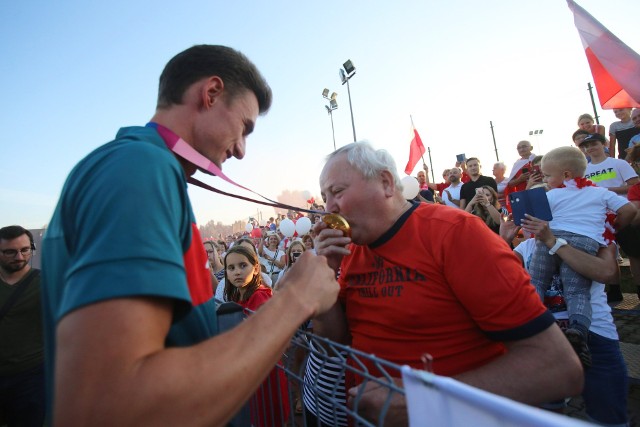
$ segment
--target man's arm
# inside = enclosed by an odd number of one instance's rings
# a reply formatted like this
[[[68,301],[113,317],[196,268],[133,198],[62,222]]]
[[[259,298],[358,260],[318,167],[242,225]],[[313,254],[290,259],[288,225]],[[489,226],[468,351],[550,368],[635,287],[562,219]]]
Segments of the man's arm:
[[[615,225],[618,230],[632,223],[636,217],[638,213],[638,209],[631,203],[627,203],[616,211],[616,216]]]
[[[459,207],[461,207],[461,200],[453,199],[449,191],[445,189],[444,192],[443,198],[446,197],[452,203]]]
[[[55,426],[93,425],[223,425],[243,404],[275,365],[298,326],[310,317],[323,312],[334,304],[339,288],[325,258],[304,254],[283,279],[282,290],[252,316],[231,331],[190,347],[165,348],[164,343],[173,317],[173,305],[170,300],[158,298],[117,298],[82,307],[65,316],[58,324],[55,375],[56,380],[54,422]]]
[[[640,181],[638,177],[634,177],[627,180],[626,179],[626,184],[623,185],[618,187],[607,187],[608,190],[620,195],[625,195],[628,193],[629,187],[636,184]]]
[[[475,370],[458,375],[455,379],[472,386],[531,405],[536,405],[577,395],[582,391],[584,381],[582,368],[577,357],[557,325],[553,324],[543,331],[527,339],[506,343],[508,351],[505,355]],[[374,421],[378,420],[389,396],[388,388],[379,386],[371,382],[348,389],[349,401],[360,395],[358,412],[367,419]],[[404,426],[408,423],[407,417],[406,400],[404,396],[394,395],[386,409],[385,425]],[[393,379],[396,384],[402,386],[401,379]]]
[[[615,245],[610,245],[599,249],[597,257],[584,252],[569,245],[564,245],[555,252],[569,267],[578,273],[592,280],[602,283],[619,283],[619,270],[616,257]],[[526,218],[523,221],[523,227],[526,232],[534,234],[537,239],[541,241],[550,249],[556,244],[556,238],[548,226],[547,222],[526,214]]]
[[[512,187],[514,187],[520,184],[529,180],[530,174],[528,171],[527,173],[523,173],[517,177],[512,178],[508,183],[507,186]]]
[[[461,374],[456,379],[475,387],[522,402],[535,405],[579,394],[582,390],[584,380],[582,368],[579,360],[569,343],[557,325],[553,324],[543,331],[529,338],[505,343],[509,352],[478,369]]]
[[[452,202],[457,204],[461,209],[465,210],[465,209],[467,205],[466,199],[461,198],[458,203],[452,200]]]

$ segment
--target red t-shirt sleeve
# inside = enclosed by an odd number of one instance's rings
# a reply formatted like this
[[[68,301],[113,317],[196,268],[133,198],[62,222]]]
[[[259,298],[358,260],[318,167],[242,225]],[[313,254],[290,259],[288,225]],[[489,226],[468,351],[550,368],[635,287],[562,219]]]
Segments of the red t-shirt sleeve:
[[[445,257],[455,257],[455,262],[443,263],[444,274],[453,292],[480,328],[494,340],[508,340],[513,333],[520,339],[538,333],[544,326],[536,325],[537,319],[544,315],[546,311],[520,262],[505,243],[483,223],[475,218],[469,218],[460,222],[456,230],[459,236],[474,236],[473,244],[464,251],[460,251],[459,241],[454,239],[446,240],[442,244]],[[530,333],[526,331],[529,327],[533,328]]]
[[[630,187],[627,194],[628,200],[633,201],[640,201],[640,183],[639,183]]]

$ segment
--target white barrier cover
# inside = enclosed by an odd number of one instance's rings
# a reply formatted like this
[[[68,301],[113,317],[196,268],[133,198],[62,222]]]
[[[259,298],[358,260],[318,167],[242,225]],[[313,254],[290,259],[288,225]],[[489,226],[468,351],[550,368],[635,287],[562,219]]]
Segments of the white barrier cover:
[[[505,427],[545,426],[552,427],[584,427],[593,425],[580,420],[557,414],[523,404],[467,385],[448,377],[439,376],[423,371],[418,371],[404,365],[402,372],[409,416],[410,426],[449,427],[466,427],[470,426]]]

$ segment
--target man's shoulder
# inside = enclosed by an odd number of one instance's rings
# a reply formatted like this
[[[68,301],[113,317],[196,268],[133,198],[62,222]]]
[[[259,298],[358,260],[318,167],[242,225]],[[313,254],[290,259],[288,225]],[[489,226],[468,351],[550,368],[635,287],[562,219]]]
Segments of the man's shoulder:
[[[437,221],[442,220],[448,223],[454,223],[463,220],[469,216],[464,210],[443,205],[435,204],[421,203],[408,219],[420,222],[427,221]]]
[[[478,181],[485,183],[497,185],[495,179],[489,176],[481,175]]]
[[[105,170],[108,176],[117,176],[119,170],[124,174],[129,175],[133,173],[143,174],[147,171],[156,169],[160,164],[167,164],[179,169],[180,165],[154,129],[145,127],[127,127],[119,130],[114,140],[110,141],[95,149],[81,160],[75,167],[69,176],[88,174],[100,176],[101,171]]]
[[[634,122],[630,120],[629,122],[616,121],[611,124],[609,130],[609,134],[615,134],[615,132],[629,129],[635,127],[633,123]]]

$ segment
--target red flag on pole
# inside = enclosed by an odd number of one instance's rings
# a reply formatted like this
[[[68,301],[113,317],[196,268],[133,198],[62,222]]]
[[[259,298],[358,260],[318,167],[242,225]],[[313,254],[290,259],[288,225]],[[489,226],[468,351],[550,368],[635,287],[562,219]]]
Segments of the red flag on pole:
[[[409,160],[405,168],[405,172],[408,176],[412,174],[414,168],[426,150],[422,142],[417,130],[412,126],[413,134],[413,138],[410,144],[410,153]]]
[[[619,39],[581,7],[572,0],[567,0],[568,5],[574,15],[574,21],[579,33],[591,70],[601,106],[604,109],[640,107],[640,56]]]

